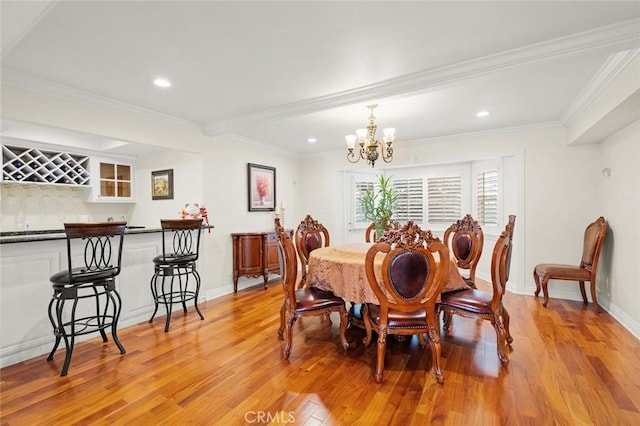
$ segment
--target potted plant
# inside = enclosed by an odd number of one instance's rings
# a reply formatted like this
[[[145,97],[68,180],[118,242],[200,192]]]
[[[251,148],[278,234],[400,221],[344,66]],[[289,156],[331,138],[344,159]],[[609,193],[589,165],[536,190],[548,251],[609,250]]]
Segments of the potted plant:
[[[374,223],[377,240],[381,237],[385,230],[392,223],[393,207],[398,197],[394,192],[390,181],[390,177],[386,178],[384,175],[380,175],[378,181],[378,188],[375,190],[369,190],[360,198],[361,204],[364,211],[366,220],[370,221]]]

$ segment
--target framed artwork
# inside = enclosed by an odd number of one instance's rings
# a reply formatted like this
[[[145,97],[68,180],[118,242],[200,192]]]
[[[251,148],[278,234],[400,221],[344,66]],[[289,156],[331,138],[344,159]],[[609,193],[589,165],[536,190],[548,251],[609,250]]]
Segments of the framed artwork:
[[[248,163],[248,209],[250,212],[259,211],[275,211],[276,199],[276,168],[257,164]]]
[[[152,195],[152,200],[163,200],[174,199],[173,170],[174,169],[169,169],[167,170],[154,171],[151,173]]]

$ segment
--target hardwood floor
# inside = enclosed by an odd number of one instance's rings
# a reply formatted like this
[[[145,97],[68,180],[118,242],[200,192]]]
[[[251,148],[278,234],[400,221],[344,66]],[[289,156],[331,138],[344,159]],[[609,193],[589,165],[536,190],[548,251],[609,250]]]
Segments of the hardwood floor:
[[[201,304],[205,320],[201,322],[191,306],[186,317],[180,311],[173,314],[170,333],[163,333],[164,318],[157,318],[153,324],[143,323],[118,331],[127,353],[121,356],[112,340],[104,345],[99,337],[76,346],[67,377],[58,376],[65,352],[59,349],[51,363],[46,361],[47,354],[1,370],[1,425],[76,424],[200,424],[204,425],[265,424],[330,425],[367,424],[422,425],[426,424],[479,425],[555,424],[640,425],[640,342],[606,313],[595,314],[591,305],[584,307],[582,303],[552,299],[546,310],[535,297],[506,294],[505,303],[511,314],[511,332],[514,338],[509,367],[501,368],[497,356],[494,330],[489,323],[454,316],[451,333],[441,339],[445,384],[437,385],[432,371],[430,351],[421,349],[415,337],[404,342],[389,339],[382,385],[374,382],[375,343],[366,349],[362,344],[363,330],[349,329],[347,335],[352,347],[345,355],[338,343],[338,316],[333,316],[333,325],[319,317],[303,318],[296,323],[290,361],[282,361],[277,331],[282,297],[280,285],[272,283],[266,291],[259,286]]]

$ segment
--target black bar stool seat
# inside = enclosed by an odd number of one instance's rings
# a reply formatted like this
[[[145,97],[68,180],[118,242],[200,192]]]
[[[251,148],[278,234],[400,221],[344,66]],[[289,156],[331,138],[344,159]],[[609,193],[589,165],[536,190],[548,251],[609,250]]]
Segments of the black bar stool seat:
[[[117,325],[121,310],[121,299],[116,289],[115,278],[120,274],[123,238],[126,222],[101,222],[97,223],[64,223],[66,236],[68,269],[57,273],[50,277],[53,293],[49,306],[49,317],[54,330],[55,340],[54,346],[47,359],[51,361],[61,341],[64,340],[66,352],[65,359],[60,375],[66,377],[74,348],[75,338],[82,335],[99,332],[104,342],[108,341],[105,330],[110,329],[113,339],[121,354],[126,352],[117,335]]]
[[[205,320],[197,304],[201,282],[201,279],[196,267],[196,262],[199,255],[200,236],[203,219],[161,219],[163,253],[153,258],[154,268],[154,274],[151,279],[150,286],[155,305],[154,311],[149,321],[152,324],[160,304],[164,305],[166,311],[165,332],[169,331],[172,309],[173,304],[182,304],[183,312],[187,313],[186,301],[194,300],[194,307],[201,320]]]

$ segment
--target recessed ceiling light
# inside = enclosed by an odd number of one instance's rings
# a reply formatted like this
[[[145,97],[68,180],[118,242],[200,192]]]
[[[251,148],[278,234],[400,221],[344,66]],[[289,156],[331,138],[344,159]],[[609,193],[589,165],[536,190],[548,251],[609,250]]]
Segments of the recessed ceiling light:
[[[166,88],[171,86],[171,82],[168,80],[164,78],[156,78],[153,82],[155,85],[159,87]]]
[[[317,142],[317,139],[312,137],[310,138],[308,138],[307,142],[309,143],[313,143],[312,144]]]
[[[490,115],[492,113],[489,111],[480,111],[475,115],[478,117],[485,117]]]

